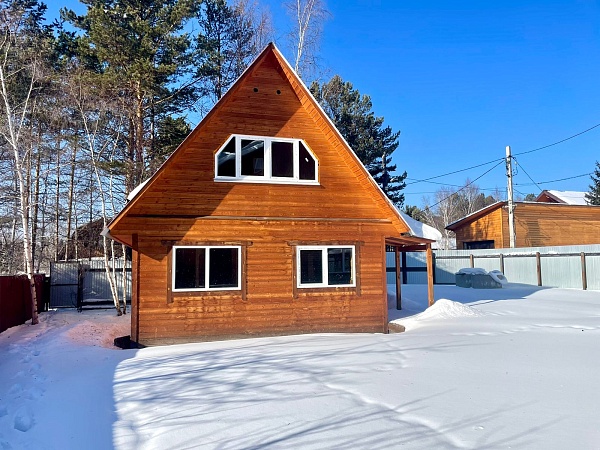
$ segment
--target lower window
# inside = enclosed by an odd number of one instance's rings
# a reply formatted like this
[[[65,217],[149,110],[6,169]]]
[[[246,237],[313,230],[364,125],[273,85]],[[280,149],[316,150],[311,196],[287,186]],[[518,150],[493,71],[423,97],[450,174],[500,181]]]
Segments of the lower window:
[[[328,287],[351,287],[355,286],[356,271],[355,266],[355,246],[299,246],[297,249],[297,272],[298,287],[303,288]]]
[[[172,270],[173,278],[173,291],[201,291],[224,290],[241,290],[241,247],[237,246],[174,246],[173,251],[173,266]]]

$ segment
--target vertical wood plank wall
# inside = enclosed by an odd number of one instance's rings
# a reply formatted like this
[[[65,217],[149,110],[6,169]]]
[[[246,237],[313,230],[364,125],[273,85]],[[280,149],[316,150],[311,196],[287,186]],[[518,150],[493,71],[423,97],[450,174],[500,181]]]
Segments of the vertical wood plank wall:
[[[184,234],[176,231],[164,232],[174,220],[156,220],[146,222],[145,233],[139,236],[140,258],[139,309],[139,342],[143,344],[178,342],[194,339],[204,339],[240,336],[316,332],[383,332],[386,326],[387,296],[382,280],[385,269],[385,260],[382,256],[383,237],[391,225],[362,223],[338,223],[334,226],[316,223],[294,222],[290,230],[276,222],[257,223],[252,221],[238,222],[215,220],[194,221]],[[170,281],[167,275],[167,261],[168,245],[161,241],[171,239],[179,241],[222,240],[224,228],[231,232],[232,226],[237,233],[253,242],[247,249],[246,272],[242,274],[247,286],[246,301],[240,291],[172,293],[173,303],[168,303],[166,294]],[[353,242],[358,236],[361,255],[357,274],[360,278],[360,296],[356,288],[304,289],[297,288],[294,298],[293,241],[310,243]]]

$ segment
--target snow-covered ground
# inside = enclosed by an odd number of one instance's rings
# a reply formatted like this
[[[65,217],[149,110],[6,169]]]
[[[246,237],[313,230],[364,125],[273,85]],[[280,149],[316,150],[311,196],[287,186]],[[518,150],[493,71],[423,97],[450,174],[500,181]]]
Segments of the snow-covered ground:
[[[600,293],[510,285],[506,289],[480,290],[436,286],[437,305],[424,312],[426,286],[403,286],[404,311],[389,311],[408,331],[401,334],[323,334],[229,341],[127,350],[109,348],[114,337],[127,334],[129,317],[115,317],[113,311],[60,311],[41,314],[41,325],[15,327],[0,334],[0,449],[41,449],[334,448],[338,449],[417,448],[478,449],[482,448],[587,449],[600,448],[600,388]]]

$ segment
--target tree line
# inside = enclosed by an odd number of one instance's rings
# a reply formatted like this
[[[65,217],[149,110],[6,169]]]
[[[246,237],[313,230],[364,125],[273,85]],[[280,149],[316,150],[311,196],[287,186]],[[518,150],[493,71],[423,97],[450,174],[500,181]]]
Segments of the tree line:
[[[0,180],[0,273],[32,273],[47,270],[51,261],[104,256],[117,311],[124,306],[124,293],[119,293],[108,262],[127,252],[99,233],[124,205],[128,194],[155,171],[191,131],[193,117],[201,117],[218,101],[275,34],[270,14],[257,0],[143,0],[79,0],[86,8],[82,15],[63,7],[59,18],[48,24],[46,6],[38,0],[0,0],[0,168],[4,175]],[[329,82],[306,83],[387,195],[401,207],[405,174],[397,175],[390,159],[398,146],[398,134],[373,113],[371,100],[336,75]],[[318,75],[318,38],[329,13],[321,0],[301,0],[285,4],[292,21],[287,34],[294,67],[306,81]]]

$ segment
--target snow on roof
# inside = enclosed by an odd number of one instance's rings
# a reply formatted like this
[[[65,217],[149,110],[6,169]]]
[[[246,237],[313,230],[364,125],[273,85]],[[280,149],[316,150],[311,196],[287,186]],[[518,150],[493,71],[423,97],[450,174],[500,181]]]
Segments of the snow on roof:
[[[549,194],[549,195],[566,204],[575,205],[586,205],[588,204],[585,197],[586,193],[587,192],[571,191],[546,190],[545,192]]]
[[[402,211],[398,210],[399,214],[409,227],[413,236],[419,237],[428,239],[438,241],[442,239],[442,234],[438,230],[411,217]]]
[[[141,191],[143,187],[147,184],[150,179],[149,177],[148,179],[147,179],[138,185],[129,193],[127,197],[127,201],[131,201],[137,194],[137,193]]]

